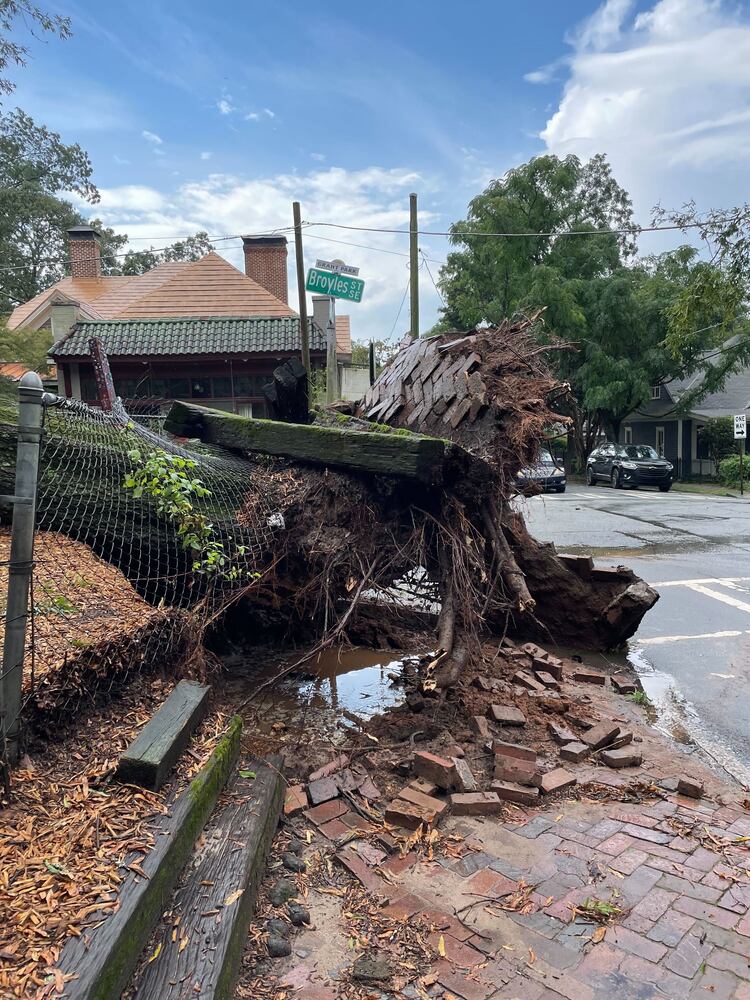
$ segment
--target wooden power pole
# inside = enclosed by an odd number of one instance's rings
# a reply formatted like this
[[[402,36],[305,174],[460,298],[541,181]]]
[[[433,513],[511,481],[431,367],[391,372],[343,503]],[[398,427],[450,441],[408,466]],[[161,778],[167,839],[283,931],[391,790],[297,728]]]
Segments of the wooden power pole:
[[[418,244],[417,193],[410,193],[410,203],[410,321],[410,337],[416,340],[419,336],[419,321]]]
[[[308,374],[308,382],[310,373],[310,357],[305,283],[304,264],[302,241],[301,216],[300,203],[295,201],[293,207],[294,230],[295,236],[295,251],[298,291],[299,303],[300,329],[302,363]]]

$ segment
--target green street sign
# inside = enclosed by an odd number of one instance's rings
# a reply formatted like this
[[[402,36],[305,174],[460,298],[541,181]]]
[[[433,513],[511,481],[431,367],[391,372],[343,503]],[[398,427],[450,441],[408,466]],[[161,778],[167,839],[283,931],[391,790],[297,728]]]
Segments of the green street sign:
[[[307,275],[306,290],[311,292],[343,299],[354,302],[361,302],[365,282],[358,278],[342,274],[338,274],[314,268],[310,268]]]

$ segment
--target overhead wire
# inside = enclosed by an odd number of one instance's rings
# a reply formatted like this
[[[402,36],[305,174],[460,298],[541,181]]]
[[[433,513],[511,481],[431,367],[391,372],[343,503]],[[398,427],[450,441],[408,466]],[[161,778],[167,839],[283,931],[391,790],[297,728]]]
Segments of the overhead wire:
[[[636,225],[617,228],[551,231],[475,232],[463,230],[448,231],[418,230],[417,236],[466,239],[483,238],[524,238],[541,237],[556,238],[573,236],[582,237],[595,237],[605,235],[629,235],[636,236],[646,233],[673,231],[701,228],[706,222],[695,222],[680,224],[642,226]],[[305,231],[312,227],[336,228],[341,230],[409,236],[410,230],[385,227],[361,226],[331,222],[305,220],[301,223]],[[208,238],[207,242],[212,244],[240,239],[244,236],[267,236],[283,234],[294,231],[294,226],[285,226],[250,234],[231,234]],[[70,258],[49,257],[35,260],[33,264],[70,264]],[[181,237],[161,247],[150,247],[149,251],[159,255],[188,237]],[[398,251],[339,241],[343,245],[350,245],[381,252],[403,255]],[[0,273],[26,270],[30,264],[0,266]],[[106,255],[107,260],[125,258],[132,250]],[[307,232],[308,236],[320,239],[326,239],[320,235]],[[726,221],[739,217],[735,214],[724,217]],[[147,237],[134,237],[131,239],[141,241]],[[445,263],[431,259],[432,263],[441,265]]]

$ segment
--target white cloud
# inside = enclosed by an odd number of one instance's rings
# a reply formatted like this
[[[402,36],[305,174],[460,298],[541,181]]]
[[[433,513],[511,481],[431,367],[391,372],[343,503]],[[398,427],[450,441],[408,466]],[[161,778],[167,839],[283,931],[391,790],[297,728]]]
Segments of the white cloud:
[[[724,0],[659,0],[634,17],[631,0],[608,0],[568,39],[573,48],[562,98],[540,134],[548,149],[561,155],[572,152],[585,157],[601,151],[609,156],[617,177],[633,194],[639,220],[647,219],[654,203],[676,206],[694,196],[700,205],[721,207],[746,198],[746,178],[750,154],[750,22],[737,7]]]
[[[598,51],[606,49],[611,43],[616,42],[619,38],[624,20],[632,9],[634,0],[607,0],[587,19],[579,27],[570,37],[571,43],[579,50],[591,50]]]
[[[213,156],[213,152],[209,151],[202,151],[200,154],[200,158],[202,161],[206,161],[210,160]]]
[[[151,131],[147,130],[143,130],[141,134],[144,139],[155,146],[159,146],[163,144],[163,139],[157,134]]]
[[[268,108],[264,108],[260,111],[249,112],[245,116],[245,120],[256,122],[260,121],[264,118],[272,119],[276,117],[275,112]]]
[[[232,104],[230,99],[222,98],[217,103],[217,107],[221,115],[229,115],[236,110]]]
[[[310,158],[317,162],[325,162],[326,158],[325,154],[317,152],[313,152],[310,154]]]
[[[435,188],[431,180],[405,168],[386,169],[375,166],[352,172],[338,167],[315,169],[304,175],[284,174],[257,179],[216,173],[204,179],[181,184],[169,193],[138,185],[104,189],[98,211],[104,223],[126,233],[142,247],[141,237],[147,237],[161,247],[178,237],[204,228],[212,235],[262,233],[291,226],[293,200],[300,200],[305,222],[332,222],[383,229],[408,229],[408,193],[416,189],[424,192],[425,200]],[[316,257],[339,257],[359,267],[367,286],[362,303],[338,306],[341,312],[350,313],[355,339],[381,338],[389,334],[408,280],[408,236],[386,233],[359,232],[312,226],[304,230],[306,265],[313,264]],[[437,296],[425,268],[420,273],[422,312],[427,326],[436,310]],[[243,252],[238,244],[218,244],[216,248],[241,269]],[[290,238],[289,255],[291,304],[296,307],[293,242]],[[409,322],[406,307],[393,336],[402,336]],[[422,226],[434,221],[437,216],[426,208],[419,211]],[[437,276],[437,267],[431,264],[433,275]]]

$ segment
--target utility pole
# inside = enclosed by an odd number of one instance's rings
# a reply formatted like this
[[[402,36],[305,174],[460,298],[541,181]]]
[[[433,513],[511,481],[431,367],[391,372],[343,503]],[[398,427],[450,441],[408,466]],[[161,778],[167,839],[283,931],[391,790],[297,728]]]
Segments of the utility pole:
[[[293,207],[294,230],[295,236],[295,251],[299,306],[301,350],[302,363],[308,374],[308,395],[309,393],[310,359],[306,295],[302,238],[300,203],[295,201]]]
[[[417,193],[410,193],[410,203],[410,320],[410,335],[413,341],[419,337],[419,295],[418,272],[418,232],[417,209]]]
[[[369,383],[371,387],[376,379],[376,367],[375,348],[374,341],[371,340],[369,344],[368,358],[369,364]]]

